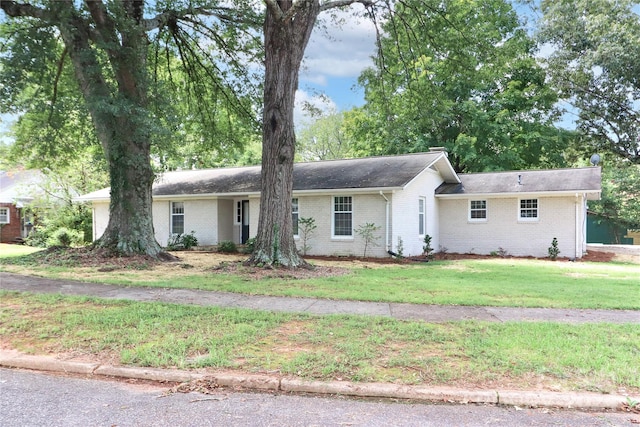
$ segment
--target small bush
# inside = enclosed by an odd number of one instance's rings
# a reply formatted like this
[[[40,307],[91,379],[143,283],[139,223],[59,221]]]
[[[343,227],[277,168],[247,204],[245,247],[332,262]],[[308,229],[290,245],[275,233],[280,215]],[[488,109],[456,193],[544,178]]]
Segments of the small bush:
[[[190,249],[198,245],[198,240],[195,236],[195,231],[191,231],[191,233],[189,234],[184,234],[182,237],[182,244],[185,249]]]
[[[403,239],[402,240],[401,236],[398,236],[396,248],[396,253],[398,258],[400,259],[404,257],[404,253],[403,255],[404,250]]]
[[[223,241],[218,244],[218,252],[227,253],[236,253],[238,252],[237,245],[232,241]]]
[[[25,244],[29,246],[43,248],[47,247],[47,241],[51,234],[47,232],[46,228],[41,227],[37,226],[33,228],[33,229],[25,239]]]
[[[432,239],[433,238],[429,235],[427,233],[424,237],[423,254],[428,259],[432,260],[434,256],[433,254],[433,250],[434,250],[431,245]]]
[[[78,246],[82,244],[84,240],[84,233],[75,230],[71,230],[65,227],[61,227],[54,231],[48,238],[46,243],[47,247],[59,246],[63,247]]]
[[[298,221],[298,230],[300,237],[302,245],[302,252],[303,256],[306,256],[308,251],[311,249],[309,242],[315,233],[317,226],[313,217],[300,217]]]
[[[245,243],[244,253],[248,254],[252,254],[255,248],[256,239],[257,238],[253,237],[248,239],[247,240]]]
[[[550,259],[552,260],[556,260],[560,252],[560,251],[558,247],[558,241],[556,237],[554,237],[552,241],[551,245],[548,249],[548,254]]]
[[[177,234],[173,235],[169,238],[167,246],[167,250],[174,251],[184,250],[188,250],[198,245],[198,241],[195,236],[195,232],[192,230],[190,234]]]
[[[364,248],[363,257],[366,257],[367,249],[371,246],[380,246],[377,242],[379,236],[375,233],[380,230],[382,226],[378,226],[374,223],[366,223],[359,226],[355,231],[364,241]]]

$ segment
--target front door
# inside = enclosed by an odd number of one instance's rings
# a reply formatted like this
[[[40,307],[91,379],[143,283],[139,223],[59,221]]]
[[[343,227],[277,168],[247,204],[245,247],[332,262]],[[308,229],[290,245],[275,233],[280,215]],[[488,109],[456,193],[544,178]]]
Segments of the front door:
[[[245,244],[249,238],[249,200],[243,200],[241,203],[241,244]]]

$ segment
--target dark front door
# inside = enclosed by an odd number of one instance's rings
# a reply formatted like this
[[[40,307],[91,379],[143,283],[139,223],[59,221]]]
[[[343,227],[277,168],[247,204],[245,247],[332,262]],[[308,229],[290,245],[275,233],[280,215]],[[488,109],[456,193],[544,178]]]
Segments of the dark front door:
[[[241,209],[241,214],[242,218],[241,223],[241,244],[245,244],[249,238],[249,201],[244,199],[241,203],[242,208]]]

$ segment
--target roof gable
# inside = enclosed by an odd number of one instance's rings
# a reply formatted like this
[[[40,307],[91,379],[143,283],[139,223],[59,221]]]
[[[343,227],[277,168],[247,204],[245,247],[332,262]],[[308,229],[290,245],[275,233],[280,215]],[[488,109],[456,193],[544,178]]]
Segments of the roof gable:
[[[447,196],[483,194],[513,194],[578,192],[599,193],[601,189],[601,171],[599,167],[541,170],[517,171],[459,174],[461,184],[443,184],[436,191],[436,195]]]

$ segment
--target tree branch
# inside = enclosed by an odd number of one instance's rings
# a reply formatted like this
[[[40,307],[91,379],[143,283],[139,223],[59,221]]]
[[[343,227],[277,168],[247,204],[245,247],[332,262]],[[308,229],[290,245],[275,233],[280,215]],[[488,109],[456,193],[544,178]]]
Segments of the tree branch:
[[[119,44],[115,24],[108,14],[102,1],[89,0],[85,0],[85,3],[96,25],[98,35],[103,43],[106,43],[112,46],[108,51],[113,51]]]
[[[182,11],[174,10],[167,10],[159,14],[152,18],[145,19],[142,21],[146,31],[150,31],[156,29],[169,25],[173,22],[183,19],[190,16],[201,15],[206,16],[215,17],[223,21],[253,25],[260,25],[260,23],[242,16],[234,16],[231,12],[234,10],[230,8],[218,8],[214,9],[206,8],[190,8]]]
[[[267,7],[271,12],[274,15],[275,19],[281,21],[285,19],[285,14],[280,7],[276,0],[264,0]]]
[[[324,3],[320,5],[320,12],[335,8],[351,5],[355,3],[359,3],[366,7],[371,7],[375,5],[376,1],[374,0],[333,0]]]
[[[14,1],[6,1],[2,0],[4,1],[0,1],[0,8],[8,15],[12,17],[31,17],[46,20],[47,15],[47,11],[44,9],[36,7],[30,4],[24,3],[18,3]]]

